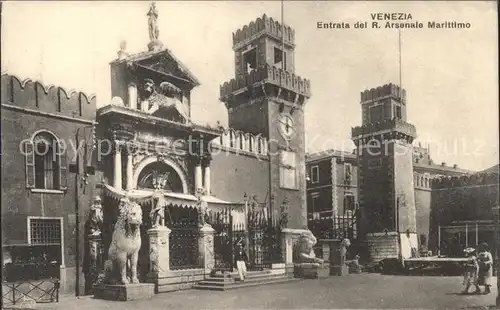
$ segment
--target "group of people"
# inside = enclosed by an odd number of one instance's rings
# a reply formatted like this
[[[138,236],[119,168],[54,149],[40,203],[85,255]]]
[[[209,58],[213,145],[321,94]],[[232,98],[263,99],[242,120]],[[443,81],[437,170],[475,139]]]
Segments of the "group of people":
[[[484,286],[485,288],[484,294],[489,294],[491,291],[491,279],[493,275],[493,260],[492,255],[489,250],[488,244],[482,242],[477,248],[477,250],[473,248],[466,248],[464,251],[468,259],[467,263],[465,264],[464,277],[464,281],[463,283],[465,287],[462,293],[467,295],[471,286],[475,286],[475,294],[481,294],[482,292],[479,286]]]

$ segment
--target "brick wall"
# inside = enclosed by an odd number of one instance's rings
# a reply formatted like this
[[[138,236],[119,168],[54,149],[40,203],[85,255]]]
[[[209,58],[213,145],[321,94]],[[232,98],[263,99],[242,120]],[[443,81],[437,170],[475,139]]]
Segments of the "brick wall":
[[[63,89],[58,87],[46,87],[40,83],[27,80],[21,82],[15,77],[8,75],[3,75],[1,80],[2,90],[2,228],[2,244],[27,243],[27,216],[63,217],[64,249],[63,254],[66,267],[62,272],[61,277],[66,279],[66,285],[62,287],[62,291],[72,291],[74,286],[74,270],[69,272],[75,266],[76,256],[75,234],[76,230],[75,197],[75,174],[69,171],[70,165],[74,163],[76,146],[75,137],[77,129],[91,126],[91,121],[95,119],[95,98],[89,101],[87,96],[82,93],[67,92]],[[66,144],[67,181],[67,189],[61,193],[34,193],[26,186],[25,157],[21,152],[20,145],[22,140],[29,139],[39,130],[49,131]],[[96,193],[95,184],[96,176],[90,176],[85,192],[80,191],[79,199],[80,207],[80,232],[82,233],[92,196]],[[83,258],[83,234],[81,234],[80,253]],[[66,271],[73,274],[68,276]]]
[[[221,199],[234,202],[243,202],[245,192],[249,196],[257,195],[259,202],[264,202],[269,191],[269,162],[261,157],[253,155],[236,154],[230,151],[217,151],[218,154],[213,155],[211,163],[211,191],[214,196]]]

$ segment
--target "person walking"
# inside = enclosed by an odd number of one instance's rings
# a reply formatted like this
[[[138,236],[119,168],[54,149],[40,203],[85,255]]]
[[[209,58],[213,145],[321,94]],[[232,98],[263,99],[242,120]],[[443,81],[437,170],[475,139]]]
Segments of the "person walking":
[[[240,281],[244,282],[247,274],[247,270],[246,265],[248,260],[243,239],[243,238],[240,237],[236,243],[235,255],[236,267],[239,275]]]
[[[489,250],[489,247],[487,243],[481,243],[478,247],[478,261],[479,265],[478,284],[481,286],[485,286],[485,294],[489,294],[491,291],[491,284],[493,273],[493,260],[492,255]]]
[[[478,264],[477,258],[475,254],[475,248],[465,248],[464,252],[468,260],[465,264],[464,269],[464,277],[463,284],[465,287],[462,293],[468,295],[470,286],[473,285],[476,287],[475,293],[479,293],[481,292],[477,282],[478,278],[479,265]]]

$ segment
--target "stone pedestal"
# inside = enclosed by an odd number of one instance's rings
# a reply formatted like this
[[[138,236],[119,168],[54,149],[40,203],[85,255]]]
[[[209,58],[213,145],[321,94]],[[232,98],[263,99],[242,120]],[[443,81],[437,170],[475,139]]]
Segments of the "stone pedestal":
[[[206,224],[200,228],[199,245],[199,252],[200,262],[203,269],[204,267],[206,274],[210,273],[215,266],[214,247],[214,237],[215,231],[210,225]]]
[[[163,49],[163,43],[159,40],[154,40],[150,42],[149,42],[147,46],[149,51],[159,51]]]
[[[84,270],[85,284],[85,295],[93,295],[93,286],[96,284],[99,274],[103,269],[103,243],[101,235],[91,235],[93,234],[87,236],[88,244],[88,248],[84,250],[87,251],[86,255],[87,259],[84,260],[84,264],[88,264],[83,266]]]
[[[326,261],[330,261],[330,253],[331,251],[330,244],[326,243],[323,243],[322,246],[322,252],[323,256],[322,258],[326,263]]]
[[[149,246],[150,268],[148,276],[149,281],[155,283],[157,279],[166,276],[167,272],[170,270],[169,265],[169,236],[171,231],[168,227],[160,226],[160,227],[151,228],[147,232],[149,239]]]
[[[283,261],[287,264],[293,264],[294,258],[294,241],[298,239],[301,234],[309,231],[302,229],[296,229],[284,228],[281,233],[281,245],[282,255]]]
[[[94,287],[94,296],[96,299],[100,299],[116,301],[127,301],[144,299],[148,299],[153,297],[155,292],[155,285],[150,283],[138,283],[140,284],[116,285],[99,285]]]
[[[326,278],[330,276],[330,268],[328,264],[308,263],[301,263],[295,264],[294,273],[296,278],[308,278],[313,279]]]
[[[332,275],[343,276],[348,275],[349,273],[349,267],[345,264],[343,265],[338,265],[332,266]]]

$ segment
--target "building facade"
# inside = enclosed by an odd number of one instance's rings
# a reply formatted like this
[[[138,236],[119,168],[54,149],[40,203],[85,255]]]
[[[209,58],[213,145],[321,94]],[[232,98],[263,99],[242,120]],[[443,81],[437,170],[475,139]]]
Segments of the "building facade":
[[[9,74],[2,74],[1,81],[2,136],[2,246],[5,252],[11,252],[13,262],[22,258],[14,253],[31,253],[32,260],[55,260],[60,269],[61,289],[66,292],[74,292],[78,256],[83,252],[83,219],[88,211],[90,199],[96,192],[96,180],[98,176],[91,172],[94,165],[92,159],[92,138],[94,134],[96,106],[96,98],[77,91],[68,91],[61,87],[45,85],[37,81],[23,80]],[[81,243],[77,243],[78,233]],[[77,158],[77,149],[80,156]]]
[[[399,131],[410,130],[410,138],[415,135],[415,130],[411,125],[405,124],[406,112],[406,101],[398,96],[399,92],[394,85],[390,84],[370,91],[363,91],[361,100],[364,125],[353,129],[353,135],[358,142],[358,148],[350,153],[336,150],[328,150],[307,155],[307,192],[309,228],[325,238],[357,238],[363,241],[367,233],[382,233],[394,231],[397,224],[402,226],[396,231],[406,234],[406,229],[413,233],[412,247],[418,248],[422,252],[427,252],[430,231],[431,197],[431,180],[443,176],[455,176],[468,175],[473,172],[461,169],[457,165],[449,166],[445,163],[435,164],[431,157],[431,151],[421,145],[411,145],[407,142],[402,150],[395,151],[389,140],[373,140],[373,137],[382,137],[395,131],[396,135],[390,139],[398,142],[404,135],[397,135]],[[372,203],[386,194],[389,202],[380,202],[378,210]],[[387,253],[387,257],[398,256],[399,250],[393,247]],[[404,201],[411,200],[412,204],[405,203],[406,207],[402,207],[401,196],[407,196]],[[360,169],[363,157],[366,162],[364,173]],[[406,155],[404,163],[396,161],[401,159],[400,153]],[[364,215],[360,196],[366,203]],[[385,150],[377,151],[377,145],[386,146]],[[361,189],[360,178],[363,178],[365,190]],[[370,141],[376,141],[373,146],[365,146]],[[396,185],[400,189],[389,195]],[[372,255],[377,260],[383,258]],[[375,161],[382,164],[374,166]],[[376,186],[388,187],[383,189]]]
[[[152,32],[147,52],[129,53],[122,47],[111,64],[111,99],[96,110],[96,99],[79,92],[69,92],[59,87],[52,87],[2,74],[2,173],[3,179],[2,214],[3,246],[11,247],[29,245],[54,246],[59,264],[63,292],[73,292],[79,277],[80,294],[84,291],[83,259],[85,251],[84,225],[94,196],[101,195],[104,218],[102,237],[103,254],[106,259],[114,222],[118,215],[118,203],[123,196],[137,201],[143,208],[142,242],[139,263],[141,281],[149,281],[151,262],[150,231],[160,212],[165,211],[165,220],[172,231],[169,238],[170,256],[167,271],[154,279],[158,292],[189,288],[206,275],[207,270],[199,258],[204,246],[200,238],[199,223],[206,221],[199,207],[200,199],[205,202],[210,213],[221,214],[231,213],[235,221],[245,225],[244,205],[261,206],[265,215],[275,222],[279,219],[289,228],[306,228],[306,196],[304,122],[304,109],[310,94],[310,82],[295,74],[295,31],[264,15],[233,33],[235,77],[220,86],[220,99],[228,108],[229,128],[203,126],[191,120],[191,109],[198,104],[190,98],[200,81]],[[51,152],[46,157],[33,155],[33,148],[43,145],[58,151],[64,145],[77,145],[83,141],[83,148],[67,148],[66,152]]]

